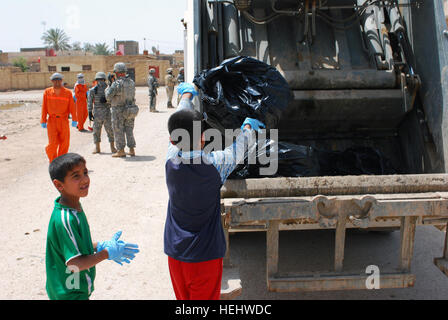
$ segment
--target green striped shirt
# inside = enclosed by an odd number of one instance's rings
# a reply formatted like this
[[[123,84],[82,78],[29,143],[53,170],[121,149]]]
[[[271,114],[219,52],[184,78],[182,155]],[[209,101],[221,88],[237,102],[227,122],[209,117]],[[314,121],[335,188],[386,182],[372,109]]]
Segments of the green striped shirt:
[[[67,263],[72,259],[84,255],[90,255],[94,254],[94,250],[89,227],[87,219],[83,210],[79,212],[74,209],[59,204],[60,196],[55,201],[54,209],[52,213],[48,229],[46,249],[46,273],[47,277],[46,286],[46,290],[48,295],[51,300],[85,300],[89,298],[94,289],[94,282],[96,271],[94,267],[84,271],[72,273],[67,269]]]

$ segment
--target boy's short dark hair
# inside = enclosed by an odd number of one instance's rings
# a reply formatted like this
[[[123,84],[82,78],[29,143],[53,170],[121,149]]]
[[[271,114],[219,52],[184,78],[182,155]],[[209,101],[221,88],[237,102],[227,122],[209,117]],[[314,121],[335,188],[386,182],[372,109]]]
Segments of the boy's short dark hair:
[[[180,148],[186,151],[193,150],[198,147],[198,138],[194,136],[194,126],[200,124],[200,134],[202,134],[204,130],[205,126],[203,115],[199,112],[195,110],[188,109],[186,110],[181,110],[176,112],[171,115],[168,121],[168,130],[170,135],[171,141],[174,145],[179,145]],[[177,129],[182,129],[187,131],[189,135],[190,141],[182,141],[182,136],[174,135],[173,134]]]
[[[86,161],[83,157],[78,154],[72,153],[68,153],[54,159],[50,164],[49,169],[49,173],[52,180],[57,180],[63,183],[68,172],[81,163],[86,163]]]

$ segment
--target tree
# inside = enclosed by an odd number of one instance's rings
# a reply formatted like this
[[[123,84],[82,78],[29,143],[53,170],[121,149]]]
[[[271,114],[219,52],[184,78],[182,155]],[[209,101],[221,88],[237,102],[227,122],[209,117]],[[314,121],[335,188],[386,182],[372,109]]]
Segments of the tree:
[[[22,72],[25,72],[29,70],[28,63],[27,65],[27,60],[23,57],[19,57],[13,61],[13,65],[16,67],[17,67],[21,68]]]
[[[107,56],[113,54],[106,43],[96,43],[94,47],[94,54],[97,55],[105,55]]]
[[[73,42],[71,46],[72,50],[79,51],[81,51],[82,50],[81,45],[81,43],[79,42]]]
[[[89,43],[84,43],[83,46],[83,50],[86,52],[94,52],[94,45],[93,45]]]
[[[61,51],[68,50],[72,47],[69,44],[69,39],[70,39],[65,32],[61,29],[56,28],[52,28],[45,32],[44,33],[41,39],[42,39],[45,44],[49,47],[54,49],[56,51],[63,50]]]

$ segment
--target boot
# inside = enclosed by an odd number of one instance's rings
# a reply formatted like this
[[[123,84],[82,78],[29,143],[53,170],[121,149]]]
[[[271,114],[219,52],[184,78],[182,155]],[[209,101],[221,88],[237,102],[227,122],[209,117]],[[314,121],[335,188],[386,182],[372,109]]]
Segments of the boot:
[[[99,154],[101,152],[100,147],[100,143],[98,142],[99,143],[95,143],[95,148],[93,152],[91,153],[94,154]]]
[[[129,152],[127,154],[133,157],[135,157],[135,149],[133,148],[129,148]]]
[[[124,149],[120,149],[122,150],[118,150],[118,152],[112,155],[112,157],[117,158],[126,157],[126,153],[125,153]]]
[[[110,147],[112,154],[118,153],[117,152],[117,150],[114,145],[114,142],[112,142],[110,143]]]

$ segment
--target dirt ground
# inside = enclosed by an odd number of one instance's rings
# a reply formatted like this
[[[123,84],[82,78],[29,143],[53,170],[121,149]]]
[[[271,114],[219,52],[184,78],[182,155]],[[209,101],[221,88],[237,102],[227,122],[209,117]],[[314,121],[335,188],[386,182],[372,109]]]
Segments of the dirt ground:
[[[123,240],[140,244],[141,251],[132,264],[123,266],[107,261],[98,265],[94,292],[91,299],[174,299],[169,276],[166,257],[163,253],[163,229],[168,198],[164,177],[164,168],[168,139],[166,123],[170,113],[166,107],[166,97],[164,88],[159,89],[158,114],[148,113],[147,88],[137,88],[137,102],[141,109],[136,121],[135,130],[137,145],[135,158],[112,159],[105,131],[103,130],[102,155],[92,155],[93,143],[92,133],[80,133],[72,127],[70,152],[77,152],[86,158],[91,180],[89,196],[81,200],[89,221],[93,240],[109,239],[117,230],[123,230]],[[39,126],[42,91],[0,93],[0,132],[0,136],[6,135],[7,140],[0,140],[0,219],[3,259],[0,266],[5,276],[0,278],[0,299],[47,299],[45,288],[45,243],[48,224],[54,201],[58,194],[52,185],[48,173],[48,162],[44,149],[47,143],[47,132]],[[11,108],[11,104],[20,104],[23,106]]]
[[[148,112],[147,88],[137,88],[137,102],[141,108],[135,128],[137,158],[112,159],[106,136],[103,131],[102,155],[92,155],[93,144],[91,133],[80,133],[71,128],[71,150],[86,157],[91,179],[89,196],[81,201],[89,220],[93,241],[109,239],[117,230],[123,230],[123,240],[139,244],[141,251],[130,265],[119,266],[113,262],[106,261],[98,265],[94,292],[91,299],[174,299],[167,264],[167,259],[163,251],[163,234],[168,196],[165,183],[164,169],[168,139],[166,125],[169,115],[174,111],[166,109],[166,97],[164,88],[159,89],[158,108],[161,112],[156,115]],[[39,126],[41,91],[0,93],[0,133],[0,137],[6,135],[8,140],[0,140],[0,240],[2,256],[0,266],[3,275],[0,279],[0,299],[47,299],[45,288],[45,247],[47,228],[54,201],[58,194],[52,185],[48,173],[48,162],[44,149],[47,143],[47,132]],[[412,271],[416,276],[415,288],[402,289],[295,293],[278,293],[268,292],[266,286],[266,250],[264,233],[242,233],[231,236],[230,243],[232,263],[239,267],[243,290],[241,299],[448,299],[448,279],[433,265],[433,258],[442,256],[444,233],[430,226],[417,228]],[[282,232],[280,236],[280,269],[290,272],[297,270],[320,270],[332,265],[334,232],[323,230],[299,232],[293,231]],[[388,268],[397,264],[399,253],[400,233],[380,234],[351,233],[347,235],[345,264],[359,271],[365,270],[368,265],[381,263]]]

